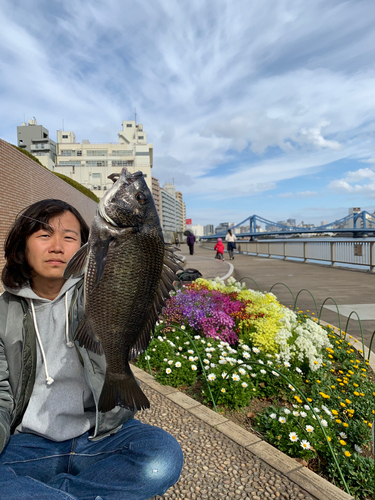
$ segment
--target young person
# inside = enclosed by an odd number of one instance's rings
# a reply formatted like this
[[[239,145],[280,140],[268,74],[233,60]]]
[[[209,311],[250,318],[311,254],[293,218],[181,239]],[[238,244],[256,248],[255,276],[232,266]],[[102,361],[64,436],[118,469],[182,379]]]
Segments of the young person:
[[[233,260],[234,259],[233,250],[236,249],[236,238],[235,234],[232,234],[232,231],[229,229],[226,236],[225,240],[227,243],[227,248],[230,259],[231,260]]]
[[[218,238],[216,245],[215,244],[214,248],[217,252],[215,258],[224,261],[224,246],[221,238]]]
[[[98,412],[97,406],[105,374],[105,357],[97,355],[74,343],[73,336],[83,314],[83,277],[64,280],[63,273],[68,261],[88,238],[89,229],[79,213],[71,205],[59,200],[43,200],[30,206],[18,216],[5,241],[6,264],[1,275],[5,290],[0,300],[0,500],[144,500],[156,495],[161,495],[179,479],[183,458],[180,446],[171,435],[159,428],[143,424],[134,418],[134,412],[118,407],[106,413]]]

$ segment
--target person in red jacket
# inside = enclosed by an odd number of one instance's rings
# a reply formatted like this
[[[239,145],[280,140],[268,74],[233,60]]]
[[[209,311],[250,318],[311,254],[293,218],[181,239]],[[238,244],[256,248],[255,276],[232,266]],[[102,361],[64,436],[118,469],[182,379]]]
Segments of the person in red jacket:
[[[221,238],[218,238],[217,243],[214,247],[214,248],[217,252],[217,253],[215,257],[216,259],[220,259],[224,261],[224,246]]]

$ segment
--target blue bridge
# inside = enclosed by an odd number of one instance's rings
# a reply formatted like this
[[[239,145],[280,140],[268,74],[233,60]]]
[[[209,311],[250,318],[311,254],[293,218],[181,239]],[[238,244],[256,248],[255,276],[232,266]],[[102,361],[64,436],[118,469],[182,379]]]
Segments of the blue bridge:
[[[371,233],[375,233],[375,216],[365,211],[362,211],[358,213],[354,213],[335,221],[321,226],[307,227],[293,226],[271,221],[264,218],[258,215],[254,215],[250,216],[238,224],[232,227],[231,231],[245,225],[249,226],[250,230],[242,233],[236,233],[237,237],[250,237],[250,239],[254,239],[260,236],[278,236],[285,237],[304,234],[329,234],[352,233],[353,237],[364,237]],[[218,233],[202,237],[200,239],[214,239],[227,235],[227,230]],[[261,229],[262,223],[267,229],[265,230]]]

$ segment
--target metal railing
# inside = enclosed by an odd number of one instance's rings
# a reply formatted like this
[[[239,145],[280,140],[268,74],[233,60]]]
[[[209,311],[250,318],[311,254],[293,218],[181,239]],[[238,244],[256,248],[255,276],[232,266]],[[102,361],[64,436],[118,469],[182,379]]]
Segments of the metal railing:
[[[343,264],[348,265],[352,267],[361,266],[361,268],[368,268],[371,272],[375,272],[375,241],[358,240],[328,241],[300,241],[250,242],[237,240],[237,253],[273,258],[271,257],[281,258],[285,260],[290,259],[313,263],[327,263],[332,266]],[[205,241],[200,244],[205,248],[214,249],[215,241]]]

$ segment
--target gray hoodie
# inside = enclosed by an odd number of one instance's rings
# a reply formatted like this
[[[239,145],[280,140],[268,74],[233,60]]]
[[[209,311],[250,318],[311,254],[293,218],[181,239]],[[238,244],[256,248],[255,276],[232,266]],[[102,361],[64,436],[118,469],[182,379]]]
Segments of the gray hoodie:
[[[66,281],[59,294],[53,301],[37,296],[28,284],[19,290],[7,289],[8,292],[27,299],[37,335],[37,362],[35,383],[31,397],[21,423],[17,428],[15,432],[24,432],[37,434],[51,440],[60,441],[74,438],[84,433],[95,425],[95,411],[84,411],[88,408],[95,410],[95,405],[91,391],[85,379],[83,366],[80,361],[74,344],[70,338],[66,326],[66,320],[75,285],[81,278],[71,278]]]

